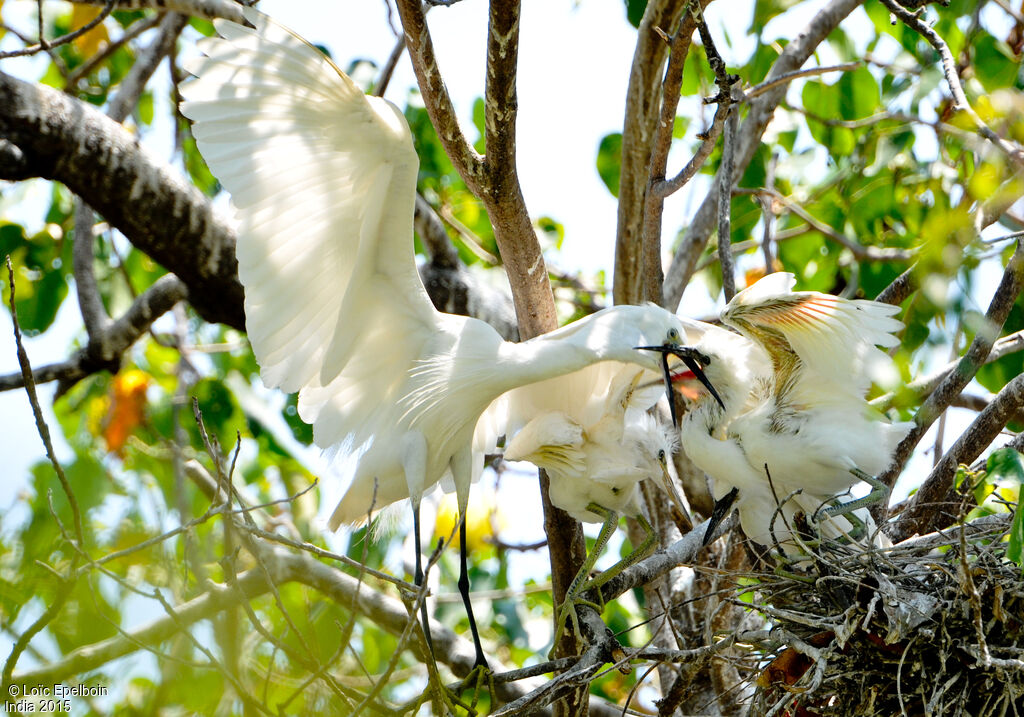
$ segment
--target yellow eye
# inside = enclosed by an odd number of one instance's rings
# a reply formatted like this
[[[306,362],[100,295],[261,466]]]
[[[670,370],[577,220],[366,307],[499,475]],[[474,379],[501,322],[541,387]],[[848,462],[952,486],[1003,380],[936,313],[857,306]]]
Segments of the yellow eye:
[[[668,333],[668,338],[672,341],[678,341],[680,336],[678,330],[674,328],[671,328]]]
[[[665,450],[661,449],[658,453],[658,460],[663,463],[666,461],[666,454]]]

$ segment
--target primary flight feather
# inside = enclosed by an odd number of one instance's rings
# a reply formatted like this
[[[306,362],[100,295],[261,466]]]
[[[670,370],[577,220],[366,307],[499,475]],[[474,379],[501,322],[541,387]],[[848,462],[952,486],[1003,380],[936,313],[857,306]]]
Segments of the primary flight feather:
[[[529,342],[508,344],[484,321],[436,312],[416,273],[413,244],[413,218],[418,162],[409,128],[399,109],[384,99],[369,97],[322,52],[259,12],[246,7],[244,13],[252,28],[215,20],[218,37],[205,38],[199,45],[205,56],[186,64],[196,78],[182,87],[182,113],[191,120],[197,144],[212,171],[232,197],[237,216],[239,277],[245,289],[246,328],[266,385],[299,392],[298,414],[313,427],[314,441],[348,465],[353,479],[330,519],[331,527],[358,521],[389,503],[411,497],[417,542],[417,583],[420,579],[418,505],[424,492],[450,473],[464,515],[472,476],[482,468],[482,456],[473,450],[473,433],[481,414],[493,400],[514,387],[572,372],[597,361],[618,360],[660,370],[657,356],[634,349],[642,344],[675,345],[683,331],[676,317],[654,305],[614,307]],[[494,433],[476,438],[479,447],[493,442]],[[477,640],[477,663],[486,663]]]

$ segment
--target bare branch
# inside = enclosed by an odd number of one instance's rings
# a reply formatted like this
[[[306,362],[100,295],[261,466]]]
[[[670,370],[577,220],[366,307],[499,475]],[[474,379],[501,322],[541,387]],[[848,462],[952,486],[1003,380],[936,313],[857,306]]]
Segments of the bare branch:
[[[730,301],[736,293],[735,274],[730,248],[731,240],[731,203],[733,184],[733,158],[738,120],[736,108],[732,108],[726,120],[723,138],[723,149],[718,188],[718,257],[722,272],[724,297],[726,302]]]
[[[189,287],[190,302],[204,319],[244,329],[243,290],[237,279],[234,230],[212,210],[209,200],[167,165],[152,157],[137,141],[136,137],[89,105],[48,88],[27,83],[0,72],[0,136],[4,137],[8,152],[0,152],[0,178],[15,180],[37,176],[62,182],[83,199],[141,250],[175,274]]]
[[[904,389],[919,398],[923,398],[932,394],[959,366],[960,359],[949,363],[942,368],[928,375],[917,379],[909,383]],[[1001,338],[994,343],[991,350],[983,361],[983,365],[997,361],[1007,355],[1024,350],[1024,329],[1007,335]],[[887,393],[870,401],[871,405],[883,411],[888,409],[895,405],[896,393]]]
[[[958,465],[971,463],[988,447],[1003,428],[1019,411],[1024,402],[1024,375],[1012,379],[985,408],[942,458],[910,500],[906,509],[902,512],[894,530],[895,540],[943,527],[955,519],[955,515],[946,515],[942,505],[953,484],[953,480]]]
[[[42,51],[48,51],[55,47],[69,43],[82,36],[104,21],[110,14],[114,8],[115,0],[106,0],[96,3],[104,6],[99,15],[78,29],[54,40],[47,40],[42,37],[42,12],[39,13],[40,31],[40,36],[37,44],[19,50],[0,52],[0,59],[25,56],[36,54]]]
[[[838,65],[810,68],[789,72],[766,81],[744,92],[744,101],[749,101],[763,94],[770,89],[782,85],[787,84],[795,79],[810,76],[815,76],[840,71],[850,71],[863,66],[863,62],[858,61]]]
[[[808,211],[788,197],[773,189],[761,188],[757,189],[737,189],[732,193],[757,196],[768,195],[785,205],[787,209],[791,211],[805,221],[815,230],[849,250],[859,261],[877,261],[881,262],[898,261],[909,261],[914,257],[915,251],[905,249],[886,247],[865,246],[841,233],[815,217]]]
[[[987,358],[1013,304],[1019,294],[1024,283],[1024,240],[1018,239],[1016,250],[1010,260],[986,313],[987,326],[978,332],[967,352],[959,361],[955,371],[950,372],[919,409],[914,418],[915,426],[896,448],[890,466],[879,478],[888,485],[892,486],[912,452],[928,428],[970,381]]]
[[[157,318],[167,312],[178,302],[187,298],[187,289],[179,279],[172,275],[165,275],[159,279],[133,302],[131,306],[121,317],[105,326],[102,332],[90,338],[89,344],[75,353],[68,361],[39,368],[33,370],[33,379],[37,384],[56,380],[60,381],[59,391],[63,392],[83,378],[100,370],[116,370],[118,359],[151,325]],[[0,375],[0,392],[25,386],[22,374]]]
[[[660,229],[656,236],[646,224],[650,214],[646,209],[646,191],[652,175],[652,156],[659,119],[659,102],[665,94],[658,89],[662,68],[669,54],[669,46],[661,39],[665,31],[675,27],[676,58],[684,62],[695,26],[691,16],[683,16],[686,0],[651,0],[647,4],[638,29],[637,43],[631,67],[623,126],[613,289],[615,303],[637,303],[644,296],[642,270],[644,248],[649,239],[644,239],[642,232],[649,232],[660,241]],[[667,114],[667,102],[660,114],[662,122]],[[669,122],[669,136],[675,113],[673,108]],[[666,82],[676,74],[666,72]],[[672,100],[678,103],[678,91]]]
[[[21,332],[17,314],[15,298],[16,288],[13,268],[9,255],[6,260],[9,284],[9,302],[18,358],[26,390],[32,409],[39,435],[44,444],[48,458],[56,473],[69,504],[73,517],[76,541],[79,550],[84,550],[85,546],[82,519],[78,503],[73,490],[56,456],[52,443],[49,430],[41,411],[32,370],[27,353],[22,342]]]
[[[709,155],[722,129],[720,119],[728,109],[720,104],[713,125],[705,135],[695,155],[673,180],[671,187],[665,180],[667,162],[680,95],[683,71],[696,21],[694,14],[686,14],[670,40],[670,52],[662,86],[660,115],[650,153],[649,176],[642,206],[642,231],[640,251],[643,265],[639,298],[657,302],[661,299],[663,276],[661,260],[661,241],[664,198],[685,185],[702,166]],[[636,250],[632,247],[620,246],[619,251],[627,250],[626,256],[621,260],[617,257],[617,271],[633,263]],[[625,289],[628,275],[616,276],[616,288],[622,281]],[[620,175],[620,216],[624,210],[621,200],[623,182]],[[657,26],[652,29],[660,35],[664,32]],[[627,126],[631,117],[627,112]]]
[[[916,267],[916,263],[895,278],[874,300],[884,303],[895,305],[901,304],[912,293],[918,289],[918,282],[913,272]]]
[[[708,239],[716,224],[717,194],[712,192],[704,199],[678,246],[666,275],[663,305],[673,309],[678,306],[684,290],[690,280]],[[766,82],[800,68],[825,38],[838,26],[841,21],[860,5],[862,0],[832,0],[816,14],[802,32],[787,45],[774,64]],[[747,117],[741,126],[737,139],[733,182],[738,181],[754,156],[762,136],[778,105],[785,96],[787,84],[770,88],[750,102]]]
[[[476,195],[481,187],[480,183],[483,167],[483,159],[472,147],[465,137],[459,125],[455,111],[439,70],[424,12],[419,0],[397,0],[397,6],[405,32],[406,44],[429,117],[447,154],[463,180]]]

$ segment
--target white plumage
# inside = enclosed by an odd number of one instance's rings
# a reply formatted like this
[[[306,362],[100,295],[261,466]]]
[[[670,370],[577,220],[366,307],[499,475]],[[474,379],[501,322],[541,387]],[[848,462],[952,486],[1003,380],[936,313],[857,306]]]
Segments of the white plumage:
[[[666,480],[665,464],[673,450],[673,428],[663,425],[646,412],[661,396],[660,386],[654,392],[637,388],[642,379],[658,381],[657,377],[640,369],[606,362],[578,372],[572,377],[584,383],[574,400],[563,401],[557,394],[537,391],[532,386],[510,392],[508,398],[513,410],[521,410],[523,402],[529,404],[533,418],[507,444],[504,455],[507,460],[527,460],[547,471],[550,483],[549,493],[552,504],[583,522],[605,522],[606,516],[593,513],[587,506],[594,504],[618,514],[641,516],[637,493],[638,482],[649,478],[659,482]]]
[[[709,325],[687,326],[690,335],[704,330],[695,348],[710,358],[705,374],[722,396],[724,407],[702,394],[679,428],[683,448],[694,463],[713,478],[715,498],[720,498],[734,487],[739,489],[737,504],[744,533],[756,542],[772,545],[769,526],[778,505],[783,504],[774,525],[775,537],[784,542],[796,511],[813,515],[835,496],[846,492],[860,480],[854,471],[875,475],[887,466],[893,450],[913,424],[890,423],[863,400],[873,378],[891,369],[891,359],[876,347],[897,345],[894,333],[903,327],[893,316],[899,308],[871,301],[849,300],[816,292],[792,292],[795,280],[790,273],[771,274],[735,296],[722,312],[722,321],[743,335]],[[833,537],[854,527],[846,518],[820,513],[823,534]]]
[[[266,385],[299,392],[299,415],[314,428],[314,441],[350,464],[353,481],[331,517],[331,527],[361,520],[372,511],[407,497],[412,499],[418,539],[418,505],[424,491],[450,473],[464,514],[472,476],[482,467],[482,457],[473,451],[473,433],[480,415],[494,399],[513,387],[571,372],[597,361],[612,359],[658,369],[658,357],[633,347],[676,341],[683,331],[677,318],[657,307],[614,307],[522,345],[504,342],[487,323],[435,311],[416,273],[413,245],[413,215],[418,163],[408,125],[398,108],[384,100],[367,96],[319,50],[255,10],[243,11],[253,28],[216,20],[218,34],[199,43],[204,56],[186,65],[196,78],[183,86],[182,113],[193,121],[193,134],[211,170],[231,194],[237,211],[239,276],[244,286],[248,335]],[[476,441],[478,449],[492,444],[501,427],[490,423]]]

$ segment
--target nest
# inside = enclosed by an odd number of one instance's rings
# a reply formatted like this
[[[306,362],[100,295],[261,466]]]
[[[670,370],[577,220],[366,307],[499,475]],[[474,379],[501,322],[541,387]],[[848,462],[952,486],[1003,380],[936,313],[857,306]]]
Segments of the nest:
[[[812,551],[812,559],[759,580],[754,602],[772,623],[769,639],[754,645],[752,715],[932,715],[953,716],[1024,715],[1024,582],[1020,566],[1005,558],[1007,514],[881,549],[826,541]]]

